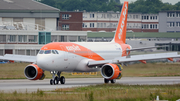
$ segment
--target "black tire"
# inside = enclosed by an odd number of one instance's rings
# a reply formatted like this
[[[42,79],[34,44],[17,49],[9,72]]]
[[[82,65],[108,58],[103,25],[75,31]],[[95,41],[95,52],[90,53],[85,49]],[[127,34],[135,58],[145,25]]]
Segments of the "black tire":
[[[56,76],[53,81],[54,85],[58,84],[57,83],[57,76]]]
[[[60,82],[60,78],[58,76],[57,78],[57,84],[61,83]]]
[[[104,78],[104,83],[109,83],[109,80]]]
[[[50,81],[50,85],[53,85],[53,80],[51,79]]]
[[[57,76],[55,78],[55,84],[59,84],[59,80]]]
[[[60,80],[61,84],[65,84],[65,77],[63,76],[61,76]]]
[[[112,79],[114,80],[111,80],[111,83],[116,83],[116,79]]]

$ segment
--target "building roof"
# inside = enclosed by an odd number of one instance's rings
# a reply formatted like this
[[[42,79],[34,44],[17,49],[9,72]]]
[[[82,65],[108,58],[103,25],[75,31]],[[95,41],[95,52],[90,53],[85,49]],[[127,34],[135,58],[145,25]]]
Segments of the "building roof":
[[[180,33],[179,32],[177,33],[166,33],[152,32],[135,32],[133,33],[126,33],[126,38],[135,38],[133,37],[138,38],[179,38],[180,37]],[[98,38],[96,37],[103,38],[101,37],[108,38],[112,37],[110,38],[114,37],[114,33],[116,32],[88,32],[88,38]]]
[[[56,8],[49,6],[33,0],[0,0],[0,12],[40,12],[38,11],[45,12],[59,12],[60,10]]]
[[[161,12],[180,12],[180,10],[165,10],[163,11],[158,11]]]

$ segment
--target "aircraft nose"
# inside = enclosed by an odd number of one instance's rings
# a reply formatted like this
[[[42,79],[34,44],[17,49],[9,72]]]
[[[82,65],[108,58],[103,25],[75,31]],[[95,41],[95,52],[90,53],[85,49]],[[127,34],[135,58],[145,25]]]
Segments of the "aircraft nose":
[[[50,61],[48,57],[49,56],[41,55],[37,55],[37,64],[40,68],[44,70],[48,70],[49,65],[49,61]]]

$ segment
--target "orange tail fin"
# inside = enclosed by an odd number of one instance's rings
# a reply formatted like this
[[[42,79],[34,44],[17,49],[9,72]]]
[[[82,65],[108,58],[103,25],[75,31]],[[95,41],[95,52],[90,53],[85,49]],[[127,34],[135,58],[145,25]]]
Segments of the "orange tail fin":
[[[118,43],[125,43],[126,39],[126,32],[127,22],[128,8],[128,3],[129,2],[125,1],[122,8],[120,17],[116,31],[115,36],[114,34],[114,39],[111,41]]]

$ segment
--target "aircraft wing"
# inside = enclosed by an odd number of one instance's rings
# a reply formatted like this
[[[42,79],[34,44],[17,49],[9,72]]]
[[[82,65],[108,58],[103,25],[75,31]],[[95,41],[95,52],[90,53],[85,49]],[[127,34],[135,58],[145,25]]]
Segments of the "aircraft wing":
[[[3,55],[5,56],[0,56],[0,59],[5,60],[12,60],[17,61],[30,62],[36,62],[36,56],[32,56],[22,55],[8,54]]]
[[[110,63],[117,64],[127,62],[141,61],[152,60],[165,59],[172,58],[176,58],[180,57],[177,52],[173,52],[169,53],[165,53],[151,54],[137,55],[130,56],[126,57],[127,56],[123,57],[116,58],[112,60],[93,61],[89,61],[88,66],[91,66],[89,67],[93,66],[104,65],[102,64]]]
[[[125,50],[128,51],[126,52],[133,51],[141,50],[148,49],[157,48],[162,47],[166,47],[164,46],[152,46],[150,47],[146,47],[134,48]]]

